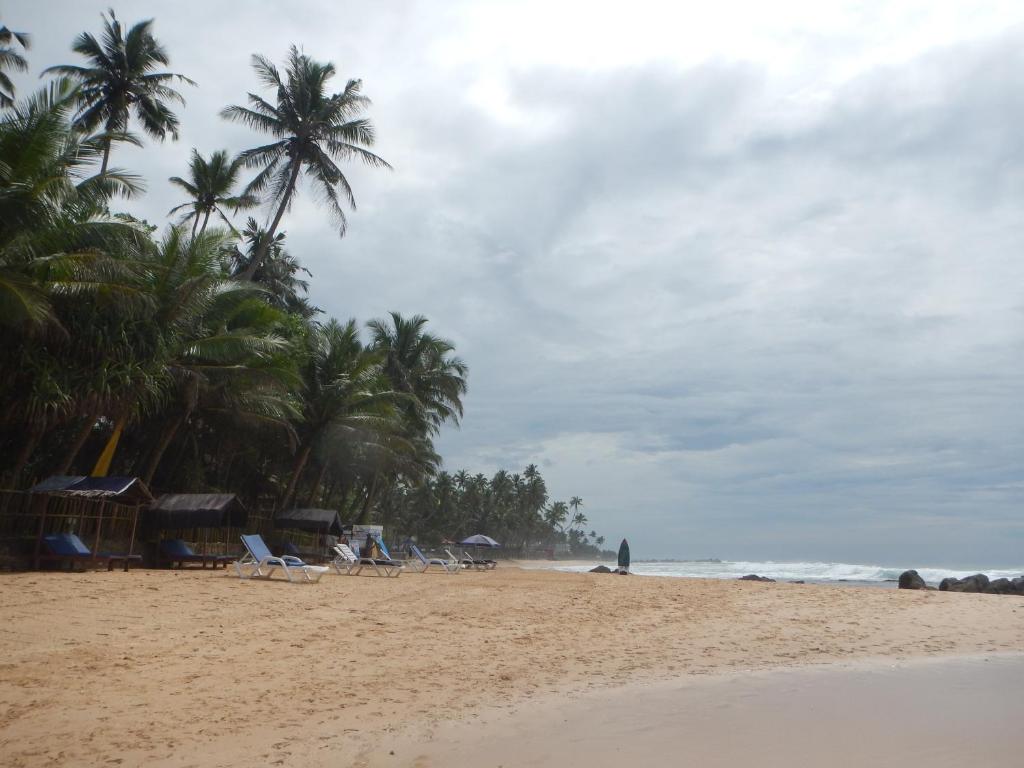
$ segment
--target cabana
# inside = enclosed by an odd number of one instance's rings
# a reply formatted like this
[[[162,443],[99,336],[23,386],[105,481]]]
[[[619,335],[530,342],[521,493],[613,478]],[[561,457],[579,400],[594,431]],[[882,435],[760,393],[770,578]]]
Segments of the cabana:
[[[235,494],[163,494],[145,513],[143,526],[147,533],[173,531],[178,532],[179,538],[163,539],[158,546],[157,558],[160,563],[183,566],[185,562],[199,563],[204,567],[209,563],[215,567],[233,559],[224,551],[220,554],[209,554],[210,530],[222,529],[226,532],[222,541],[218,542],[220,550],[226,550],[228,531],[245,527],[248,521],[248,512]],[[196,553],[184,540],[187,536],[201,551]]]
[[[321,559],[327,559],[326,551],[328,547],[327,536],[342,536],[342,525],[337,510],[313,508],[299,508],[278,512],[274,517],[274,528],[297,531],[313,535],[316,552],[302,552],[289,542],[282,542],[284,549],[290,549],[295,551],[285,551],[284,554],[297,555],[307,559],[314,557]]]
[[[136,477],[96,477],[59,475],[48,478],[29,489],[29,513],[36,523],[36,534],[32,557],[32,568],[38,568],[43,558],[43,538],[49,533],[73,533],[90,541],[88,548],[92,553],[100,552],[104,523],[107,523],[107,537],[127,544],[127,558],[133,555],[140,506],[152,501],[153,497],[143,481]]]

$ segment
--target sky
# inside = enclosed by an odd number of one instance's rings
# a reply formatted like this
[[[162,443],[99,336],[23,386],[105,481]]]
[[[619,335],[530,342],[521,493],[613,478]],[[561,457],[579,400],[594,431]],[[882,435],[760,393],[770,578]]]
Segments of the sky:
[[[359,205],[342,240],[312,194],[302,194],[283,224],[291,251],[313,272],[312,299],[330,315],[364,321],[395,311],[428,316],[431,330],[452,340],[471,369],[463,423],[437,441],[448,470],[490,473],[538,464],[555,500],[580,495],[591,526],[612,541],[628,536],[635,557],[846,561],[903,567],[1024,565],[1024,129],[1024,4],[1015,1],[751,2],[458,1],[357,3],[334,0],[223,2],[117,2],[115,9],[125,23],[155,17],[155,33],[171,52],[171,69],[197,81],[185,94],[180,141],[116,150],[112,163],[143,174],[149,191],[125,209],[161,225],[180,198],[165,178],[184,174],[190,151],[243,150],[261,139],[217,114],[259,88],[249,62],[254,52],[281,62],[291,42],[338,67],[337,90],[347,78],[362,78],[378,138],[375,150],[395,167],[391,172],[352,166],[348,173]],[[76,61],[69,44],[81,30],[98,31],[107,2],[84,0],[0,0],[0,24],[34,33],[28,89],[44,66]]]

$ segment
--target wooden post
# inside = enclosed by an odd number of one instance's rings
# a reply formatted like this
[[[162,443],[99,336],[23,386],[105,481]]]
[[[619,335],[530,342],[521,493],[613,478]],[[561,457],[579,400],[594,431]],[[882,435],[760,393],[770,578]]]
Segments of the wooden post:
[[[137,525],[137,522],[140,506],[137,504],[132,507],[133,511],[132,524],[129,545],[128,556],[125,560],[124,565],[124,571],[128,572],[129,568],[130,559],[133,554],[134,542]]]
[[[40,566],[40,552],[42,544],[42,540],[45,530],[45,522],[48,503],[47,497],[42,497],[40,502],[41,512],[36,542],[33,557],[33,561],[32,565],[34,570],[38,570]],[[34,499],[30,507],[35,505]]]
[[[104,509],[107,503],[105,500],[100,502],[96,523],[96,532],[94,538],[94,542],[91,555],[91,563],[94,568],[95,566],[99,545]]]

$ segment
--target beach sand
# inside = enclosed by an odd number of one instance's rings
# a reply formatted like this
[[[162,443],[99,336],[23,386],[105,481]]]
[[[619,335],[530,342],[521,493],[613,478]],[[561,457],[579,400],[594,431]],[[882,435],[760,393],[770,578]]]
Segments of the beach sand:
[[[587,701],[645,685],[692,684],[703,677],[798,666],[1024,651],[1024,600],[1013,597],[841,587],[559,573],[502,566],[492,573],[406,574],[398,579],[327,576],[316,586],[244,581],[223,572],[37,573],[0,576],[0,764],[7,766],[231,766],[251,763],[314,766],[369,765],[387,755],[394,765],[434,765],[427,756],[409,751],[409,739],[426,746],[453,723],[518,717],[541,702]],[[511,761],[489,754],[486,765],[517,765]]]

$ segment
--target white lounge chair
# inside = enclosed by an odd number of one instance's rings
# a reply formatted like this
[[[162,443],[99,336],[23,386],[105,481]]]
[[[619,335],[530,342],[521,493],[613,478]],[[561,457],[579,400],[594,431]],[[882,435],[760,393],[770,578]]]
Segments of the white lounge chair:
[[[237,572],[240,578],[245,579],[253,578],[270,579],[274,571],[280,567],[290,583],[316,583],[330,569],[326,567],[306,564],[301,559],[291,556],[276,557],[272,554],[260,535],[242,535],[241,539],[246,549],[246,554],[234,563]]]
[[[426,572],[432,566],[436,566],[442,569],[449,574],[458,573],[461,569],[461,565],[456,559],[446,560],[439,558],[429,558],[414,544],[410,544],[410,550],[416,559],[410,561],[414,570],[420,573]]]
[[[333,548],[336,554],[331,564],[339,574],[350,575],[359,575],[365,567],[371,567],[376,576],[399,577],[405,566],[405,562],[389,559],[362,557],[356,554],[347,544],[336,544]]]
[[[450,557],[467,570],[487,570],[487,564],[480,560],[475,560],[464,552],[462,553],[462,557],[457,557],[453,555],[451,549],[444,550],[444,554]]]
[[[490,570],[496,567],[496,562],[492,560],[484,560],[473,558],[463,551],[462,558],[456,558],[449,549],[444,550],[448,556],[453,559],[457,559],[465,568],[477,570],[481,571]]]

